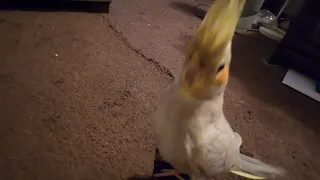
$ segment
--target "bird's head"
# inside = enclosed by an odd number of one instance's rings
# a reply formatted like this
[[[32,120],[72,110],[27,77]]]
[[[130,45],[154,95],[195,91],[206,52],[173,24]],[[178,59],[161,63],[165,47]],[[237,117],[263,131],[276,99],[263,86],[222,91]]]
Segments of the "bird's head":
[[[236,26],[242,11],[245,1],[246,0],[216,0],[208,11],[202,23],[195,36],[191,41],[188,48],[185,62],[180,77],[179,81],[182,93],[197,99],[207,99],[223,93],[228,81],[229,75],[229,69],[231,58],[231,45]]]

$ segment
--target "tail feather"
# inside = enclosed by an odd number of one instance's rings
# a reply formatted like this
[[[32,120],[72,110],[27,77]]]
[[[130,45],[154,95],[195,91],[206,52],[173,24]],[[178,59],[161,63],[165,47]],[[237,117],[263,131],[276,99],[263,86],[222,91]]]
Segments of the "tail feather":
[[[239,176],[244,177],[249,179],[258,180],[266,179],[265,177],[257,176],[247,173],[241,171],[231,170],[230,172]]]
[[[241,154],[240,156],[242,161],[242,165],[238,168],[240,169],[235,169],[234,168],[233,173],[240,175],[242,174],[237,172],[241,171],[252,176],[252,178],[251,178],[247,176],[243,176],[252,179],[257,179],[274,178],[278,176],[283,176],[287,173],[282,168],[276,167],[273,166],[262,162],[256,159],[249,157],[245,155]]]

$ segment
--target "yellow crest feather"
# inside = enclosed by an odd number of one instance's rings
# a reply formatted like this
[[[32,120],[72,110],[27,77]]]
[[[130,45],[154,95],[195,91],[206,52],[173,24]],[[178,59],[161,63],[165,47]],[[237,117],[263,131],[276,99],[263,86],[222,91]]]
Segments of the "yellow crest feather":
[[[223,51],[227,46],[232,39],[236,28],[237,23],[241,15],[245,2],[245,0],[215,0],[212,5],[209,9],[203,21],[196,34],[195,40],[197,45],[199,45],[204,49],[204,53],[212,54],[213,52],[219,59]]]

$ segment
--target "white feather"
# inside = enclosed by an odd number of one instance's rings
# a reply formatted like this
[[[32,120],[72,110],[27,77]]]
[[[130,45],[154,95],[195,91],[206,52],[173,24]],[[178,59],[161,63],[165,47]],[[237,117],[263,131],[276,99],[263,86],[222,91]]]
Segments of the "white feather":
[[[155,121],[155,136],[158,149],[163,159],[175,167],[175,169],[181,173],[186,173],[193,176],[202,177],[210,177],[218,173],[226,173],[232,170],[238,170],[250,173],[255,173],[268,176],[270,174],[281,175],[282,171],[269,165],[267,165],[259,161],[240,154],[240,147],[242,140],[239,134],[233,131],[225,117],[222,110],[223,104],[223,93],[217,96],[213,99],[201,101],[194,99],[190,99],[186,98],[179,93],[179,87],[177,82],[174,82],[166,91],[157,109],[154,117]]]

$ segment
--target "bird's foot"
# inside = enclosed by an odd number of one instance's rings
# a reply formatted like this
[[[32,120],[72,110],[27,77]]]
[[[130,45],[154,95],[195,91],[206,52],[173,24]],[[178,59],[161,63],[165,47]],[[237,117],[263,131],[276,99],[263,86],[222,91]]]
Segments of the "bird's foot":
[[[180,175],[178,172],[172,169],[163,169],[161,173],[154,174],[153,176],[156,177],[163,177],[174,176],[179,180],[183,180],[185,179],[181,176]]]

